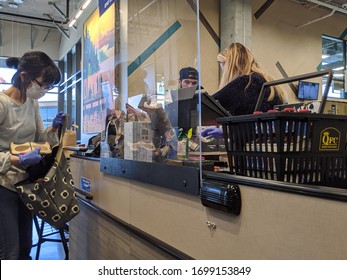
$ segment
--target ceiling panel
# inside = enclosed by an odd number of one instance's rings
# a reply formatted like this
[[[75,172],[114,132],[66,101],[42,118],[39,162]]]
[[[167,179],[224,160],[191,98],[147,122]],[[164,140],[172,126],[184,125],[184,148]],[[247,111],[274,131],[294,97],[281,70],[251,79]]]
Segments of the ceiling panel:
[[[5,20],[26,23],[48,26],[54,26],[53,19],[56,23],[63,24],[67,22],[66,18],[64,18],[59,14],[61,13],[67,17],[74,14],[81,0],[13,0],[0,0],[0,19]]]
[[[52,19],[58,24],[62,25],[67,22],[63,17],[60,16],[58,10],[68,17],[72,16],[80,5],[85,1],[83,0],[0,0],[0,19],[12,21],[42,25],[54,27]],[[335,8],[337,13],[342,13],[347,15],[347,0],[286,0],[308,8],[309,9],[313,9],[317,8],[321,9],[332,10],[331,8]],[[13,5],[17,5],[17,8],[12,8]],[[276,0],[280,2],[284,0]]]

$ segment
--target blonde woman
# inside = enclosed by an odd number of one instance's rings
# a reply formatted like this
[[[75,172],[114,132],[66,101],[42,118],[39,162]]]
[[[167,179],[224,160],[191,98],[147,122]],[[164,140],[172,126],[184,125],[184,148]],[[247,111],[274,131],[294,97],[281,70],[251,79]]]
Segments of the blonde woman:
[[[273,80],[266,72],[259,67],[252,54],[246,47],[239,43],[233,43],[217,55],[217,59],[223,70],[218,91],[212,96],[233,115],[253,114],[263,83]],[[265,112],[270,109],[275,105],[283,103],[284,94],[280,87],[276,86],[266,90],[265,92],[264,101],[261,107],[261,111]]]
[[[259,67],[252,54],[246,47],[239,43],[233,43],[218,54],[217,59],[223,71],[220,82],[219,89],[213,96],[227,110],[233,115],[239,115],[252,114],[254,111],[263,83],[273,80],[266,72]],[[265,112],[274,107],[273,105],[282,104],[284,100],[284,91],[278,86],[266,88],[263,103],[260,108],[261,111]],[[208,128],[202,132],[202,136],[216,137],[218,138],[222,137],[221,133],[221,129],[215,128]]]

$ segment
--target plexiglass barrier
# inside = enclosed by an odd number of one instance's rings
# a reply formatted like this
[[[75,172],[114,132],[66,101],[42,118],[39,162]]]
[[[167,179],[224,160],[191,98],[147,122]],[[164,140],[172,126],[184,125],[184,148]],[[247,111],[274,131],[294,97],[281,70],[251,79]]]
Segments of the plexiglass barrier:
[[[107,132],[102,134],[101,140],[108,145],[102,145],[101,157],[114,157],[137,161],[200,166],[201,160],[206,161],[205,154],[218,155],[224,146],[215,139],[201,139],[199,135],[203,126],[217,125],[216,118],[223,116],[223,109],[209,96],[218,90],[219,68],[216,58],[219,51],[219,42],[214,35],[219,33],[219,4],[214,1],[170,0],[121,0],[115,2],[104,11],[96,10],[86,22],[84,29],[84,56],[89,59],[84,59],[84,99],[89,102],[84,102],[84,128],[93,132],[98,129]],[[94,37],[96,22],[100,27],[97,42]],[[94,112],[93,105],[102,109]],[[94,127],[97,122],[100,127]]]

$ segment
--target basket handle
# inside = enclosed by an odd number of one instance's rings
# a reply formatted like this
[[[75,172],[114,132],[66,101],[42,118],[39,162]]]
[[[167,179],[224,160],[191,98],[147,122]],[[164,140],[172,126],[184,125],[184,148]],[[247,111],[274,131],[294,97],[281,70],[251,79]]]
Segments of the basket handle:
[[[325,106],[328,94],[329,88],[330,88],[333,76],[333,73],[331,69],[320,71],[305,74],[286,78],[278,80],[267,82],[265,82],[262,86],[262,87],[255,109],[255,111],[259,111],[264,98],[265,90],[267,87],[272,86],[288,83],[295,81],[303,80],[328,75],[328,77],[325,89],[323,95],[322,93],[322,98],[318,112],[319,113],[323,113]]]

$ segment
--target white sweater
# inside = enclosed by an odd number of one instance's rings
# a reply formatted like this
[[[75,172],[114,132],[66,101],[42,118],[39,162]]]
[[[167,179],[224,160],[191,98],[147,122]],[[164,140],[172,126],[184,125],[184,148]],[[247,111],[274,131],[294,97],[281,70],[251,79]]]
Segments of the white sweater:
[[[44,129],[43,123],[40,114],[38,101],[28,98],[24,104],[18,105],[8,96],[4,92],[0,92],[0,146],[2,153],[0,150],[0,185],[12,190],[15,191],[14,186],[15,183],[25,180],[28,176],[24,169],[12,166],[10,159],[9,144],[13,142],[18,144],[30,141],[48,141],[52,146],[58,143],[58,138],[56,133],[51,132],[51,128]]]

